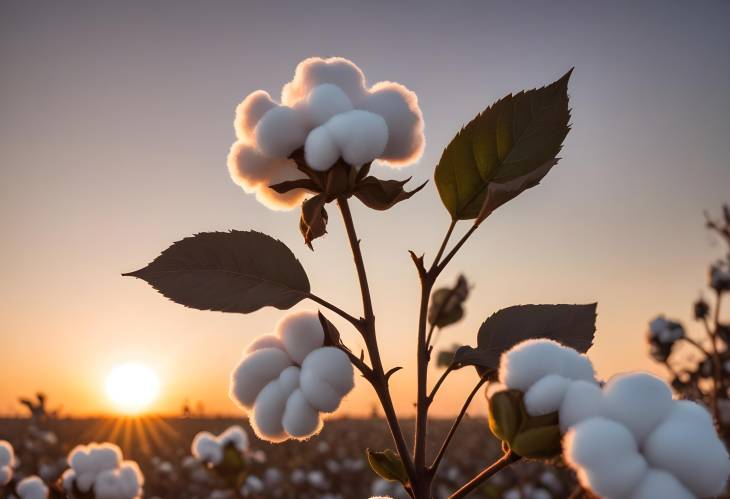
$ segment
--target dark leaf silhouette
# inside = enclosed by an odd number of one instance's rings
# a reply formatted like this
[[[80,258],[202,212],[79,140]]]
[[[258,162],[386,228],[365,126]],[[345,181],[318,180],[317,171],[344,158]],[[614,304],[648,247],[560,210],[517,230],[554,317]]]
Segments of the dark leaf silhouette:
[[[325,334],[325,338],[324,342],[325,346],[332,346],[339,347],[341,343],[340,336],[339,332],[333,323],[328,320],[319,310],[318,313],[318,317],[323,328]]]
[[[313,249],[311,242],[315,239],[320,237],[326,234],[326,227],[328,220],[328,215],[325,209],[326,199],[325,194],[319,194],[304,201],[302,205],[300,221],[300,230],[304,238],[305,244],[311,249]]]
[[[469,365],[476,366],[480,372],[498,369],[501,354],[519,342],[533,338],[545,338],[557,341],[580,352],[586,352],[592,344],[594,336],[597,303],[581,305],[519,305],[500,310],[488,318],[479,329],[476,348],[465,346],[458,349],[454,357],[454,364],[458,367]]]
[[[410,192],[405,190],[404,185],[411,179],[409,178],[403,181],[391,180],[382,180],[372,176],[369,176],[362,179],[356,186],[355,195],[361,202],[372,209],[381,210],[386,210],[398,203],[409,198],[419,191],[425,186],[427,182],[425,182]]]
[[[478,115],[460,131],[445,149],[435,171],[435,181],[442,201],[454,219],[474,219],[482,215],[481,220],[496,207],[536,184],[547,172],[529,177],[534,172],[555,159],[569,130],[570,111],[568,107],[567,85],[572,69],[560,79],[548,86],[504,97]],[[494,206],[494,201],[486,202],[491,183],[501,184],[527,175],[526,181],[514,183],[508,187],[496,188],[497,192],[507,190],[511,195],[496,194],[493,187],[492,198],[503,199]]]
[[[394,451],[387,449],[384,451],[374,451],[370,449],[366,449],[367,459],[371,468],[376,474],[385,479],[391,481],[397,481],[403,483],[408,482],[408,477],[401,459]]]
[[[314,192],[318,189],[317,185],[310,179],[309,178],[305,179],[299,179],[291,181],[287,181],[272,185],[268,187],[280,194],[286,193],[296,189],[304,189],[309,190]]]
[[[279,309],[288,309],[306,297],[310,290],[310,284],[303,268],[291,251],[281,242],[267,235],[253,231],[230,231],[201,233],[174,243],[146,267],[123,275],[142,278],[165,296],[175,302],[195,309],[242,313],[249,313],[266,306],[272,306]]]
[[[429,323],[438,327],[443,328],[457,322],[463,317],[464,313],[463,305],[468,296],[469,288],[465,276],[461,275],[457,278],[457,282],[452,288],[441,288],[434,291],[431,298],[431,302],[428,313],[428,319]]]

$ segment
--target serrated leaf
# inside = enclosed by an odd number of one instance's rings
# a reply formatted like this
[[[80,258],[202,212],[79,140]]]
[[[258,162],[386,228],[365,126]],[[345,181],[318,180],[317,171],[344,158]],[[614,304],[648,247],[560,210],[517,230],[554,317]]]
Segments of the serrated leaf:
[[[300,230],[304,238],[305,244],[313,250],[312,241],[326,234],[326,227],[328,220],[328,215],[325,209],[326,199],[325,194],[319,194],[305,200],[302,204],[300,220]]]
[[[396,481],[404,484],[408,482],[408,477],[402,461],[397,453],[389,449],[382,451],[374,451],[370,449],[366,449],[368,462],[372,470],[379,476],[389,481]]]
[[[290,308],[306,297],[310,290],[310,284],[304,269],[291,251],[281,242],[267,235],[254,231],[235,231],[201,233],[174,243],[144,268],[123,275],[143,279],[165,296],[175,302],[195,309],[242,313],[249,313],[266,306],[271,306],[282,310]]]
[[[454,220],[476,219],[483,210],[490,183],[504,183],[510,180],[527,175],[556,158],[569,129],[570,111],[568,107],[567,85],[572,69],[559,80],[548,86],[504,97],[478,115],[459,132],[445,149],[435,171],[435,181],[442,201]],[[518,191],[506,200],[512,199],[522,191]],[[536,184],[527,183],[524,190]]]
[[[423,188],[427,182],[425,182],[411,191],[406,191],[403,186],[411,179],[409,178],[403,181],[393,180],[382,180],[372,176],[368,176],[359,181],[355,189],[354,194],[361,202],[372,209],[381,210],[385,210],[404,200],[408,199]]]
[[[454,364],[459,367],[470,365],[476,366],[484,370],[498,370],[501,354],[519,342],[533,338],[545,338],[555,340],[584,354],[592,344],[595,332],[596,311],[597,303],[581,305],[519,305],[500,310],[488,318],[479,329],[476,348],[462,347],[455,353]]]

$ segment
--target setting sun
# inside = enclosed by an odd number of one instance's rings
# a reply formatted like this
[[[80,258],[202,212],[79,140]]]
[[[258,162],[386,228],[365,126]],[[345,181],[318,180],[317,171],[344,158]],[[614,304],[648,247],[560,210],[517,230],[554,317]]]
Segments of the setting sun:
[[[119,411],[129,414],[137,414],[148,408],[156,399],[159,393],[160,383],[158,376],[153,370],[146,366],[134,363],[128,363],[114,367],[105,380],[106,393]]]

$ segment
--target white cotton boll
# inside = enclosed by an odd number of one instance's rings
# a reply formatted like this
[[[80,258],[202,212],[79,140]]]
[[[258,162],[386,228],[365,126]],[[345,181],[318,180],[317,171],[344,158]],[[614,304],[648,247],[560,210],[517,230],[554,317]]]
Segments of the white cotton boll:
[[[250,422],[254,431],[259,438],[274,443],[283,441],[287,439],[282,423],[282,419],[289,394],[285,392],[281,384],[278,379],[267,384],[257,397],[254,406]]]
[[[335,411],[343,397],[354,388],[354,370],[346,354],[337,348],[333,347],[323,347],[312,352],[305,359],[302,365],[300,381],[301,388],[309,403],[317,410],[327,413]]]
[[[536,416],[543,415],[554,412],[559,410],[566,392],[571,382],[568,378],[554,374],[543,377],[529,388],[524,397],[524,404],[529,415]]]
[[[351,111],[337,115],[327,122],[325,126],[330,130],[341,153],[343,159],[349,164],[357,167],[370,162],[379,157],[384,151],[388,141],[388,127],[384,119],[380,115],[366,111],[356,109]]]
[[[276,330],[292,360],[301,365],[307,355],[324,344],[324,332],[318,314],[301,310],[300,312],[290,313],[278,322]]]
[[[42,480],[37,476],[31,476],[25,478],[19,482],[16,488],[17,493],[20,499],[47,499],[49,490]]]
[[[278,379],[285,393],[290,394],[299,387],[300,373],[300,369],[295,366],[290,366],[282,372]]]
[[[76,474],[73,469],[69,468],[70,469],[65,470],[61,476],[61,480],[63,488],[67,492],[72,490],[75,482]]]
[[[326,126],[319,126],[310,132],[307,137],[304,148],[306,162],[313,170],[320,171],[325,171],[333,166],[340,156],[340,150],[330,129]]]
[[[246,409],[251,407],[262,389],[270,382],[278,377],[283,370],[292,364],[288,354],[276,348],[265,348],[253,352],[244,358],[232,374],[232,379],[230,393],[231,397]]]
[[[694,499],[697,497],[689,491],[671,474],[662,470],[650,469],[643,479],[628,497],[628,499]]]
[[[365,83],[365,78],[362,72],[355,64],[348,60],[340,57],[335,57],[324,59],[317,57],[313,57],[304,60],[297,65],[293,79],[282,88],[282,102],[287,105],[292,105],[307,97],[314,88],[327,83],[335,85],[344,92],[352,103],[356,104],[363,99],[366,92]]]
[[[563,347],[562,354],[564,359],[561,374],[565,377],[572,380],[582,380],[595,382],[595,372],[592,364],[588,357],[571,348]]]
[[[192,454],[201,461],[210,463],[217,466],[223,459],[223,451],[215,436],[205,430],[197,434],[192,441],[191,450]]]
[[[639,444],[669,412],[673,403],[671,391],[665,382],[658,378],[647,373],[628,373],[615,376],[608,381],[603,390],[604,408],[605,415],[625,425],[634,435]]]
[[[12,480],[13,474],[13,469],[9,466],[0,466],[0,487],[4,486]]]
[[[581,380],[577,380],[570,383],[564,395],[562,403],[559,410],[559,422],[561,430],[564,433],[571,427],[587,419],[602,415],[603,408],[603,394],[601,388],[594,383]]]
[[[499,380],[509,388],[526,392],[533,384],[543,377],[550,374],[558,374],[562,372],[564,356],[563,346],[554,341],[546,339],[530,339],[516,345],[501,355],[499,373]]]
[[[93,486],[94,494],[95,499],[131,499],[135,496],[128,496],[125,492],[125,487],[121,479],[117,470],[107,470],[102,472],[97,476]]]
[[[262,335],[257,338],[251,343],[246,347],[246,352],[249,353],[266,348],[276,348],[283,351],[287,351],[283,343],[279,337],[274,335]]]
[[[311,406],[300,389],[296,389],[289,397],[286,404],[282,420],[286,433],[295,438],[301,439],[309,437],[318,432],[322,425],[320,416],[318,411]]]
[[[638,452],[638,446],[631,432],[622,424],[603,418],[598,417],[585,420],[574,427],[567,433],[564,443],[566,461],[576,469],[582,483],[604,497],[624,497],[636,486],[646,473],[648,468],[646,461]]]
[[[300,111],[286,106],[278,106],[267,111],[260,120],[255,128],[256,146],[266,156],[274,158],[285,158],[304,144],[307,134],[307,129]]]
[[[271,99],[269,94],[262,90],[257,90],[248,95],[237,107],[234,122],[234,127],[236,135],[239,139],[246,140],[250,142],[254,140],[254,130],[257,124],[264,114],[278,105]]]
[[[229,444],[233,444],[238,451],[242,453],[246,452],[249,446],[249,441],[248,436],[243,428],[238,425],[233,425],[225,430],[218,438],[218,440],[223,447]]]
[[[142,492],[141,488],[144,484],[144,477],[137,463],[129,460],[122,463],[119,469],[119,476],[122,483],[125,496],[131,499],[139,496]]]
[[[318,126],[322,125],[335,115],[352,110],[353,106],[350,100],[341,88],[333,84],[328,83],[317,86],[313,89],[307,98],[306,115],[311,126]]]
[[[0,440],[0,467],[5,466],[11,466],[14,461],[14,451],[12,445],[8,441],[4,440]]]
[[[404,86],[394,82],[381,82],[374,85],[362,105],[363,109],[373,112],[383,117],[387,125],[389,133],[388,141],[382,156],[387,163],[395,166],[408,164],[416,161],[421,157],[425,145],[423,116],[419,107],[417,95]]]
[[[711,421],[707,420],[703,409],[698,410],[690,406],[677,406],[675,402],[675,408],[661,424],[649,434],[644,445],[644,455],[652,466],[670,472],[695,494],[701,497],[713,497],[721,493],[730,473],[730,461],[727,450],[716,434]]]

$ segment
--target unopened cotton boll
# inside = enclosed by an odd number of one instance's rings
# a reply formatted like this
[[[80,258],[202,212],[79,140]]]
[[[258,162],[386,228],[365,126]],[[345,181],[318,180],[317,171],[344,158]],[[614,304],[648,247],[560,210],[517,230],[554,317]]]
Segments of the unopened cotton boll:
[[[598,417],[589,419],[578,424],[567,433],[564,444],[566,458],[569,464],[575,468],[582,483],[604,497],[625,497],[641,480],[647,472],[648,466],[643,456],[639,454],[637,444],[632,434],[624,425],[608,419]]]
[[[219,464],[223,459],[223,452],[215,436],[207,431],[201,431],[193,439],[191,447],[191,451],[193,455],[200,460],[215,465]]]
[[[285,430],[292,437],[301,439],[309,437],[318,432],[322,425],[319,413],[306,399],[301,389],[297,389],[291,394],[286,402],[282,423]]]
[[[530,387],[525,394],[524,399],[525,407],[529,415],[536,416],[548,414],[559,410],[566,392],[571,382],[569,379],[558,375],[552,374],[542,378]]]
[[[628,498],[629,499],[696,499],[696,496],[686,489],[679,480],[670,473],[662,470],[654,469],[650,469]]]
[[[306,114],[311,126],[318,126],[322,125],[335,115],[349,111],[353,109],[352,103],[343,90],[339,87],[331,83],[327,83],[318,86],[313,89],[307,99]]]
[[[554,341],[546,339],[530,339],[516,345],[501,355],[499,373],[499,380],[509,388],[526,392],[531,386],[544,376],[551,374],[557,374],[562,373],[564,357],[563,346]]]
[[[389,131],[386,123],[382,116],[366,111],[356,109],[335,116],[324,125],[330,130],[345,162],[356,167],[369,163],[380,156],[384,151],[387,144]]]
[[[658,378],[646,373],[628,373],[615,376],[608,381],[603,390],[604,408],[605,415],[623,424],[631,431],[638,442],[642,443],[645,438],[668,413],[671,409],[673,403],[671,391],[665,382]]]
[[[334,165],[340,156],[340,150],[330,129],[326,126],[319,126],[310,132],[307,137],[304,148],[306,162],[313,170],[320,171],[326,171]]]
[[[649,434],[644,445],[644,454],[651,465],[671,473],[696,495],[700,497],[713,497],[720,494],[724,488],[730,473],[730,461],[727,450],[716,434],[712,421],[708,419],[709,414],[696,404],[689,402],[681,405],[676,401],[673,409],[662,423]]]
[[[250,142],[255,139],[254,131],[257,124],[264,114],[276,106],[268,93],[262,90],[257,90],[248,95],[236,108],[236,114],[234,122],[234,127],[236,134],[239,139],[244,139]]]
[[[31,476],[25,478],[19,482],[16,488],[17,493],[20,499],[47,499],[49,490],[42,480],[37,476]]]
[[[570,383],[564,395],[562,403],[559,409],[559,423],[562,432],[566,432],[571,427],[587,419],[602,415],[603,408],[603,394],[601,388],[594,383],[581,380],[577,380]]]
[[[300,110],[285,106],[279,106],[271,109],[264,114],[256,126],[255,135],[257,148],[266,156],[274,158],[285,158],[304,144],[307,134],[307,130]]]
[[[310,312],[303,311],[286,315],[277,325],[277,332],[292,360],[298,364],[302,364],[305,358],[313,351],[323,345],[324,341],[324,332],[318,314]]]
[[[354,386],[354,371],[349,359],[345,353],[336,347],[323,347],[312,352],[303,361],[300,380],[301,388],[308,402],[316,409],[322,412],[328,413],[336,410],[344,396],[351,391]]]
[[[283,370],[290,366],[290,358],[287,353],[277,348],[265,348],[253,352],[244,358],[232,374],[232,380],[230,393],[233,398],[246,409],[250,408],[263,388],[273,380],[278,377]]]

